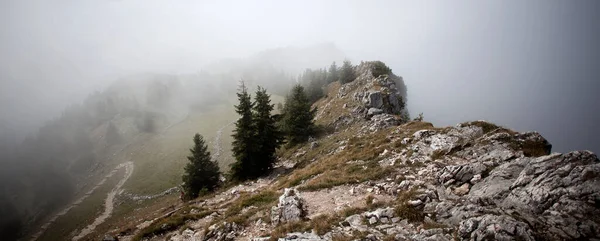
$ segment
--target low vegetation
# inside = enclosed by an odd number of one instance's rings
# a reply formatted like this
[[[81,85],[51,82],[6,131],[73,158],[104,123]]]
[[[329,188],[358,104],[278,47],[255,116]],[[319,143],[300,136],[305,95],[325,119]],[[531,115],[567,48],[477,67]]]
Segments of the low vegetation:
[[[139,231],[132,239],[132,241],[137,241],[142,240],[146,238],[163,234],[178,229],[182,226],[188,221],[201,219],[211,214],[213,212],[209,210],[202,210],[197,213],[191,213],[185,209],[181,210],[167,217],[162,218],[155,221],[149,226]]]
[[[256,214],[260,211],[268,211],[270,207],[274,206],[276,203],[280,194],[276,192],[268,190],[266,190],[253,195],[246,193],[242,193],[239,198],[229,205],[229,207],[225,213],[224,217],[226,221],[230,222],[234,222],[238,224],[245,225],[251,221],[251,217]],[[269,219],[269,215],[266,215],[263,218]],[[245,209],[250,207],[255,207],[250,209],[243,211]]]
[[[308,222],[302,221],[298,221],[296,222],[291,222],[281,225],[278,226],[274,229],[273,230],[270,235],[270,241],[275,241],[281,238],[285,237],[286,234],[294,232],[306,232],[311,230]]]
[[[410,222],[418,223],[423,222],[425,216],[421,209],[412,205],[407,202],[414,199],[419,193],[414,187],[413,189],[400,193],[396,200],[396,204],[394,208],[396,216],[402,219],[406,219]]]
[[[372,72],[373,76],[378,77],[382,75],[388,75],[392,73],[392,70],[386,64],[381,61],[373,61],[372,64]]]

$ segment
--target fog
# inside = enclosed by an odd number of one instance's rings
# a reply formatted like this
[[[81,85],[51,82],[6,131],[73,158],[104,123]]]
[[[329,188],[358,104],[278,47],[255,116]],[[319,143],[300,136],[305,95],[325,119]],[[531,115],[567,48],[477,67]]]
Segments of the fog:
[[[410,108],[415,113],[423,112],[427,119],[439,125],[447,125],[466,120],[486,119],[520,130],[536,130],[542,132],[559,151],[586,149],[600,150],[596,136],[599,132],[595,124],[599,122],[596,92],[598,87],[600,55],[596,44],[600,42],[599,5],[596,1],[502,1],[482,3],[478,2],[411,1],[257,1],[3,1],[0,6],[0,74],[1,122],[4,129],[35,128],[43,121],[56,115],[69,104],[80,101],[92,91],[101,89],[119,77],[141,72],[164,73],[195,73],[208,63],[228,58],[243,58],[265,49],[330,42],[346,53],[347,57],[355,61],[379,59],[391,66],[395,73],[404,77],[411,95]]]
[[[600,113],[598,92],[600,87],[600,2],[596,1],[460,1],[150,1],[117,0],[108,1],[23,1],[11,0],[0,2],[0,141],[0,150],[9,150],[28,136],[34,136],[43,124],[64,114],[66,109],[81,104],[88,96],[116,86],[115,81],[151,76],[167,79],[178,76],[184,79],[201,79],[209,73],[227,74],[228,67],[244,65],[246,72],[265,50],[283,49],[287,65],[275,66],[289,75],[304,68],[326,67],[331,61],[347,58],[357,63],[363,60],[381,60],[393,69],[394,73],[403,77],[408,89],[408,104],[412,117],[424,112],[425,120],[439,126],[450,125],[465,121],[483,119],[520,131],[538,131],[554,145],[553,151],[564,152],[585,149],[600,152]],[[221,88],[214,85],[225,78],[212,75],[202,89]],[[227,83],[228,87],[219,91],[226,92],[236,86],[235,82]],[[138,105],[126,101],[126,106]]]
[[[598,88],[600,54],[596,45],[599,41],[599,4],[595,1],[498,1],[494,2],[394,1],[256,1],[1,1],[0,8],[0,88],[1,125],[4,132],[30,133],[44,121],[55,116],[69,104],[80,101],[94,90],[100,90],[119,77],[142,72],[161,73],[195,73],[207,64],[225,58],[243,58],[266,49],[290,46],[304,46],[321,43],[333,43],[354,61],[379,59],[391,66],[395,73],[404,77],[411,97],[409,105],[413,115],[423,112],[427,120],[439,125],[450,125],[464,120],[485,119],[522,131],[533,130],[540,131],[553,143],[557,151],[580,149],[600,150],[597,139],[599,122],[596,92]]]

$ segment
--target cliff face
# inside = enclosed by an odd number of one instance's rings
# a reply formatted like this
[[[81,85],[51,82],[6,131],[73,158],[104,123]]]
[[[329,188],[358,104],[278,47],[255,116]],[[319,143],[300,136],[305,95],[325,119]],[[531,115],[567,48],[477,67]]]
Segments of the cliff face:
[[[118,239],[143,238],[153,240],[314,240],[579,240],[600,239],[600,162],[595,154],[587,151],[576,151],[564,154],[551,153],[551,144],[536,132],[519,133],[484,121],[468,122],[449,127],[436,127],[426,122],[408,121],[389,99],[407,95],[399,90],[396,75],[374,76],[367,62],[357,68],[359,78],[353,82],[343,85],[336,83],[330,85],[327,97],[314,104],[318,109],[316,120],[325,130],[307,144],[283,150],[279,153],[280,162],[271,176],[224,190],[212,196],[179,206],[165,215],[149,218],[145,224],[133,227]],[[376,93],[382,97],[370,98]]]

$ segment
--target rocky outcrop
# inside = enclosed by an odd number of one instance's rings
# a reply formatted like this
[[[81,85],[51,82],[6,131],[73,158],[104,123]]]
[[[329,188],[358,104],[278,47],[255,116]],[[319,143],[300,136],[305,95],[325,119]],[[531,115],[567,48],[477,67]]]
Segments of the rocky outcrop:
[[[461,222],[458,231],[459,237],[463,240],[516,240],[531,241],[535,240],[534,236],[528,224],[519,221],[507,215],[493,215],[487,214],[482,216],[471,218]]]
[[[271,212],[271,220],[273,225],[277,225],[283,223],[294,221],[299,221],[303,220],[306,216],[307,212],[306,207],[304,200],[300,197],[300,193],[295,189],[289,188],[285,188],[283,195],[279,197],[279,201],[277,206],[273,206]]]
[[[209,241],[231,241],[235,240],[237,235],[244,228],[234,223],[225,222],[220,224],[215,224],[208,228],[208,231],[202,240]]]
[[[539,230],[546,229],[538,234],[548,239],[582,239],[600,236],[600,163],[593,153],[586,151],[581,152],[577,151],[566,154],[557,154],[531,159],[509,188],[510,192],[500,205],[505,209],[513,209]]]
[[[269,210],[271,204],[253,207],[258,211],[248,214],[249,224],[220,223],[209,228],[207,233],[184,231],[172,237],[201,237],[211,240],[226,240],[237,239],[264,240],[277,237],[281,240],[332,240],[336,239],[369,240],[600,240],[600,162],[597,156],[587,151],[576,151],[564,154],[551,153],[552,145],[537,132],[518,133],[484,121],[465,122],[454,126],[440,128],[424,122],[406,122],[401,113],[400,103],[393,100],[403,95],[393,74],[373,74],[373,63],[367,62],[356,67],[358,75],[355,81],[340,86],[336,93],[323,102],[321,111],[332,128],[331,132],[314,139],[283,157],[292,162],[291,172],[275,178],[269,188],[285,188],[276,205]],[[306,188],[310,183],[340,182],[340,186],[322,188],[308,187],[303,199],[297,189]],[[347,175],[349,180],[327,175]],[[227,212],[227,203],[216,207]],[[334,118],[326,115],[342,112]],[[302,163],[297,160],[311,158]],[[271,224],[263,223],[270,218]],[[306,202],[312,207],[309,211]]]
[[[402,96],[396,86],[396,81],[401,81],[401,78],[393,75],[382,75],[377,77],[371,77],[367,85],[355,92],[353,96],[353,99],[360,102],[365,110],[368,110],[366,114],[370,117],[371,116],[383,113],[400,115],[404,109],[406,104],[405,97]]]

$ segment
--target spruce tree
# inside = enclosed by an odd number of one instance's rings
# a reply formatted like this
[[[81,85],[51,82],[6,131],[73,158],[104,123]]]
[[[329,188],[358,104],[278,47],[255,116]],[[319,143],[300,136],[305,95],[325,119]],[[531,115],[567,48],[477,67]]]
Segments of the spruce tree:
[[[311,109],[311,104],[302,86],[300,85],[295,85],[290,94],[286,99],[284,107],[283,125],[282,126],[286,135],[288,142],[293,145],[306,141],[308,138],[315,130],[313,121],[316,111],[315,109]]]
[[[259,86],[255,96],[254,111],[255,140],[256,152],[253,159],[257,161],[257,170],[260,173],[254,173],[253,177],[257,177],[266,173],[271,170],[276,160],[275,155],[276,149],[281,145],[282,139],[281,134],[277,128],[275,116],[271,114],[274,108],[274,104],[271,104],[270,98],[265,89]]]
[[[202,192],[212,191],[218,185],[220,172],[218,164],[214,161],[211,161],[210,153],[207,149],[207,146],[202,136],[198,133],[193,136],[194,145],[192,149],[190,149],[191,155],[186,158],[189,160],[184,169],[185,173],[182,178],[186,195],[189,198],[195,198]]]
[[[338,68],[335,62],[333,62],[329,68],[329,70],[327,76],[327,83],[331,83],[337,81],[339,78],[339,73]]]
[[[257,173],[257,167],[253,160],[253,153],[256,148],[254,140],[255,136],[252,111],[253,107],[253,103],[251,101],[251,97],[248,93],[243,81],[241,84],[240,91],[237,93],[239,104],[235,106],[235,110],[241,117],[236,121],[235,126],[236,127],[232,136],[234,139],[232,143],[232,150],[235,161],[231,166],[230,175],[233,179],[241,181],[251,178],[253,173]]]
[[[353,81],[356,77],[355,78],[355,73],[352,65],[350,61],[349,60],[345,60],[343,63],[343,64],[340,71],[340,76],[339,78],[342,84],[348,83]]]

